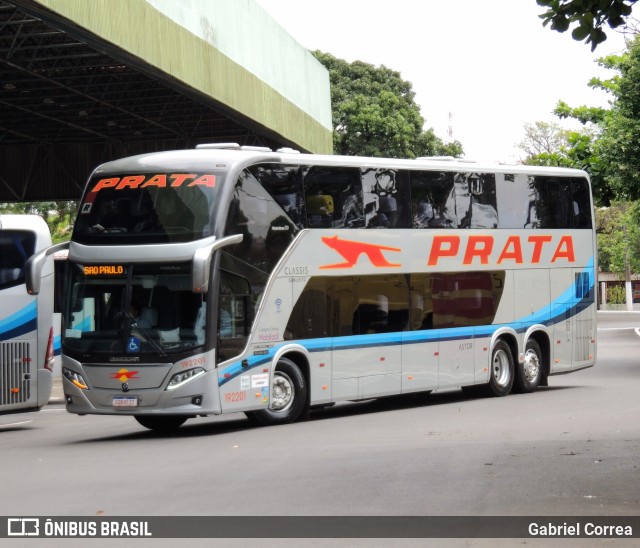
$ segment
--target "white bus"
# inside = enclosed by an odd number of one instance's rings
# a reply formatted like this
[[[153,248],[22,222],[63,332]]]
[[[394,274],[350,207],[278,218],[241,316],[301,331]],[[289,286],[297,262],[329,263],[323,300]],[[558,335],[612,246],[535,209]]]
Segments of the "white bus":
[[[0,219],[0,413],[5,413],[34,410],[44,406],[49,400],[52,388],[53,356],[53,268],[52,261],[43,262],[39,296],[27,294],[25,268],[28,260],[37,253],[51,247],[50,231],[43,219],[36,215],[23,215],[1,214]]]
[[[261,424],[279,424],[307,417],[310,408],[348,401],[458,387],[499,396],[535,390],[551,376],[593,366],[596,358],[595,239],[589,179],[583,171],[553,168],[480,164],[448,159],[405,160],[311,155],[232,145],[208,145],[192,150],[147,154],[107,163],[96,169],[87,183],[69,249],[62,334],[62,375],[68,411],[79,414],[133,415],[147,429],[173,429],[190,417],[242,411]]]

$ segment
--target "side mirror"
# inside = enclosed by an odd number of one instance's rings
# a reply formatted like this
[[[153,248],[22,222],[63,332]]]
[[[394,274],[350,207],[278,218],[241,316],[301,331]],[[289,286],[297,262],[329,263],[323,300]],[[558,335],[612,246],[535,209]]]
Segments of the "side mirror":
[[[236,234],[216,240],[212,243],[197,249],[193,256],[192,263],[192,291],[195,293],[206,293],[208,290],[212,253],[219,249],[230,245],[234,245],[242,242],[243,238],[243,234]]]
[[[35,254],[29,258],[25,265],[25,279],[27,291],[30,295],[38,295],[40,291],[42,271],[48,257],[57,252],[63,250],[68,249],[70,242],[65,242],[53,245]]]

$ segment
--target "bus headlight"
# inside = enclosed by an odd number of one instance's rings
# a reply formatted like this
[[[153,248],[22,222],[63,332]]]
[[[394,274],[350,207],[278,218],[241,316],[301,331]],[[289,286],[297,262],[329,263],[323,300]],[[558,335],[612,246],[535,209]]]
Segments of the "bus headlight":
[[[62,370],[63,375],[73,384],[77,387],[81,389],[89,389],[85,381],[81,375],[67,368],[63,367]]]
[[[174,375],[169,382],[166,390],[171,390],[175,389],[189,381],[205,373],[205,370],[202,368],[195,368],[187,371],[181,372]]]

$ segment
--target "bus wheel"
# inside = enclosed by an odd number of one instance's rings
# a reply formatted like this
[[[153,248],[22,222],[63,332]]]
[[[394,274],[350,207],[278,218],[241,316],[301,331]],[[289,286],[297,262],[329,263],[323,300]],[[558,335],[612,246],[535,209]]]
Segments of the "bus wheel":
[[[148,416],[143,415],[139,416],[135,416],[136,421],[146,428],[161,432],[170,432],[175,430],[181,426],[186,421],[188,417],[178,416]]]
[[[498,340],[493,349],[491,363],[491,368],[489,384],[487,386],[489,395],[496,396],[505,396],[509,394],[512,388],[514,381],[514,361],[508,344],[502,340]]]
[[[534,391],[540,383],[542,375],[542,355],[539,344],[534,339],[529,339],[526,345],[524,357],[524,362],[517,367],[514,387],[517,392],[526,393]]]
[[[278,362],[272,379],[270,399],[270,405],[268,409],[245,413],[251,420],[263,425],[285,424],[295,421],[301,414],[307,403],[307,384],[304,376],[296,364],[287,358],[281,358]]]

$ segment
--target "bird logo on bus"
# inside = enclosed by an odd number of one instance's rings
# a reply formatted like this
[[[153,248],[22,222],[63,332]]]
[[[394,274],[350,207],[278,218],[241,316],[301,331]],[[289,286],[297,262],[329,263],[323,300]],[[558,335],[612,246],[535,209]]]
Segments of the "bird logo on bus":
[[[125,382],[132,379],[138,379],[138,375],[139,371],[130,371],[122,367],[118,372],[111,374],[111,378],[114,379],[120,380],[121,382]]]
[[[400,267],[400,264],[388,262],[382,251],[391,252],[401,252],[399,248],[341,239],[337,235],[332,237],[322,237],[322,241],[328,246],[333,249],[345,259],[345,262],[321,266],[320,269],[348,268],[352,268],[356,263],[361,255],[365,254],[373,265],[377,267]]]

